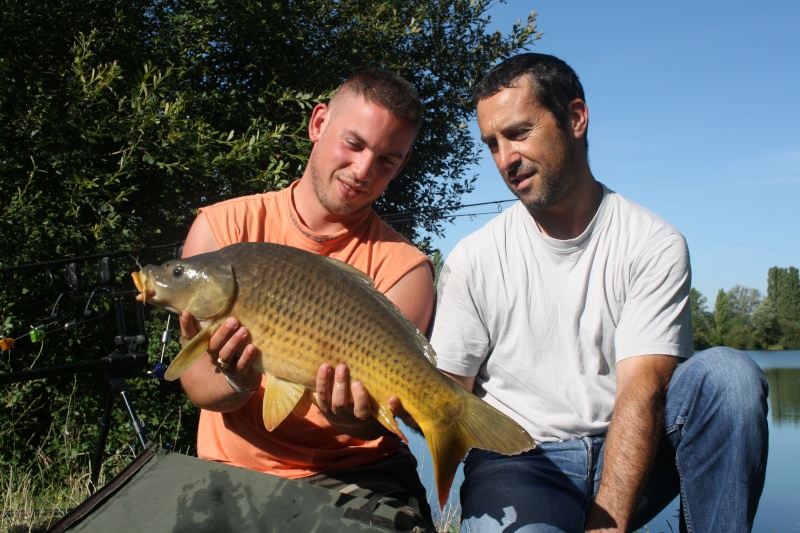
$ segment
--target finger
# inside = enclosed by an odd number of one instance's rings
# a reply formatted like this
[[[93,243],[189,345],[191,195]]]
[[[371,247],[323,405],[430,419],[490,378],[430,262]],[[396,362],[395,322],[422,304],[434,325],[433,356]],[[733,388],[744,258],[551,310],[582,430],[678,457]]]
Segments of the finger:
[[[372,410],[369,396],[365,387],[361,382],[356,381],[352,383],[351,388],[354,415],[361,420],[367,420],[371,415]]]
[[[183,311],[179,317],[179,323],[181,331],[181,335],[189,339],[193,338],[199,331],[199,328],[197,323],[193,316],[187,311]]]
[[[243,374],[247,374],[252,368],[253,364],[260,354],[258,348],[252,344],[247,344],[236,360],[235,366],[238,373]]]
[[[393,396],[389,398],[387,403],[393,415],[398,416],[402,416],[408,414],[405,410],[402,405],[402,403],[397,396]]]
[[[242,388],[249,390],[256,389],[260,384],[262,380],[262,374],[253,368],[253,363],[259,355],[258,349],[252,344],[247,344],[240,354],[234,360],[230,367],[222,371],[237,383]]]
[[[404,408],[400,399],[395,396],[391,396],[387,402],[391,411],[395,417],[401,419],[408,427],[419,429],[419,425],[408,412]]]
[[[235,318],[228,318],[210,338],[207,351],[213,362],[222,369],[225,370],[233,363],[237,353],[243,349],[248,335],[246,329],[241,326]]]
[[[349,370],[346,365],[337,365],[334,380],[334,385],[331,398],[333,412],[336,413],[350,409],[351,401],[350,403]]]
[[[324,413],[331,413],[331,393],[333,386],[333,369],[328,363],[323,363],[320,367],[317,376],[316,385],[317,407]]]

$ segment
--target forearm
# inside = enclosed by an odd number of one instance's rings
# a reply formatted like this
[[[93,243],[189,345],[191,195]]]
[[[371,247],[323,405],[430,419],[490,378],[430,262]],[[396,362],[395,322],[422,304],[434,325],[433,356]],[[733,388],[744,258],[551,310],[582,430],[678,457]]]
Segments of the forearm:
[[[223,373],[208,358],[203,358],[185,371],[180,379],[183,387],[193,404],[199,408],[219,412],[230,412],[239,409],[251,398],[250,394],[236,392],[227,382]],[[252,389],[259,386],[261,379],[261,375],[253,370],[253,375],[247,377],[246,382],[236,381],[237,385],[243,389]]]
[[[643,397],[635,391],[630,390],[617,399],[614,413],[605,443],[602,478],[598,493],[587,522],[587,531],[627,531],[635,508],[654,459],[659,439],[663,432],[664,408],[664,400],[662,394],[652,393]]]

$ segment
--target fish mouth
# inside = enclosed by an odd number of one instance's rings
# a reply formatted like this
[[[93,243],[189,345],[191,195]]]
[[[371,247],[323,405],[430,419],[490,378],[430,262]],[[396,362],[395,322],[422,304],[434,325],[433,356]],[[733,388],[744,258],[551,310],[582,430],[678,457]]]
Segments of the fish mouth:
[[[145,288],[147,284],[147,275],[142,272],[132,272],[131,274],[134,284],[136,288],[140,293],[137,299],[141,301],[142,303],[146,303],[147,297],[147,292]]]

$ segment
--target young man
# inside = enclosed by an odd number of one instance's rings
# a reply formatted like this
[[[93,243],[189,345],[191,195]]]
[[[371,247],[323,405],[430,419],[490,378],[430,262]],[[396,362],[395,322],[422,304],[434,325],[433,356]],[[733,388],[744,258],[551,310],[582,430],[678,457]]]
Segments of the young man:
[[[462,532],[507,531],[629,531],[643,525],[681,492],[682,531],[747,531],[751,528],[764,480],[767,448],[766,379],[746,354],[721,347],[693,355],[689,257],[685,240],[672,225],[595,181],[587,160],[588,107],[578,77],[566,63],[550,55],[522,54],[497,65],[476,88],[478,129],[508,187],[521,201],[455,246],[440,275],[438,307],[432,338],[441,370],[518,421],[541,445],[513,458],[474,449],[465,462],[465,481],[461,488]]]
[[[341,260],[365,272],[422,332],[427,330],[433,307],[433,282],[431,261],[379,219],[371,206],[408,161],[415,136],[422,121],[422,108],[418,95],[408,82],[388,72],[376,69],[357,72],[342,84],[329,104],[317,104],[310,119],[309,136],[314,145],[302,178],[283,191],[234,199],[201,209],[189,232],[184,248],[185,257],[215,250],[238,241],[264,241],[288,245]],[[364,385],[349,382],[347,368],[322,365],[318,377],[317,407],[302,418],[293,414],[270,433],[262,423],[263,376],[251,367],[259,351],[249,342],[248,333],[232,316],[209,341],[209,354],[183,374],[180,381],[194,404],[201,408],[198,444],[198,456],[289,478],[304,479],[316,485],[342,490],[357,496],[386,495],[414,508],[430,524],[430,509],[416,471],[416,462],[406,446],[371,417]],[[182,334],[190,339],[198,331],[192,316],[181,316]]]

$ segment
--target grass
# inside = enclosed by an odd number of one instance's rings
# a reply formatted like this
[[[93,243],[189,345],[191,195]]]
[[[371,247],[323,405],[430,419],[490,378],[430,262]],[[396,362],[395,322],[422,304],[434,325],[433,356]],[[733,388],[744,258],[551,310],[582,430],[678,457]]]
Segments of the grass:
[[[0,478],[0,491],[2,495],[2,505],[0,509],[0,531],[18,533],[31,533],[45,531],[68,511],[76,506],[89,496],[89,477],[87,472],[66,483],[55,485],[47,481],[47,476],[33,471],[22,471],[12,468]]]

